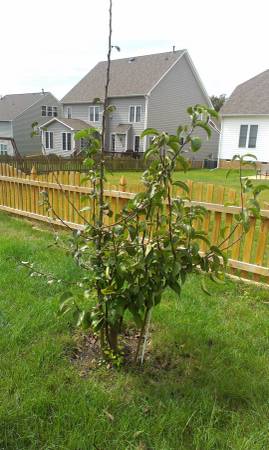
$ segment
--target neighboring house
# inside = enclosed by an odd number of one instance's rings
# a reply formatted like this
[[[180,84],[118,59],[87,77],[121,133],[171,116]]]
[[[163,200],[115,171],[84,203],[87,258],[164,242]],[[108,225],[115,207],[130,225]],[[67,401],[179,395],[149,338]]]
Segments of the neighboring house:
[[[269,70],[264,72],[237,86],[221,110],[222,121],[221,126],[221,134],[219,146],[219,166],[224,167],[231,166],[230,162],[235,154],[243,154],[250,153],[255,155],[260,163],[269,163]],[[236,165],[236,162],[232,164]]]
[[[115,110],[110,114],[107,123],[106,151],[117,152],[142,152],[146,150],[148,139],[139,137],[145,128],[152,127],[174,134],[179,124],[188,123],[189,119],[186,110],[190,105],[203,104],[212,107],[211,102],[187,51],[181,50],[164,53],[115,60],[111,61],[111,79],[109,89],[109,104],[115,106]],[[100,62],[62,99],[64,118],[69,119],[78,119],[84,121],[88,127],[96,127],[101,130],[107,62]],[[43,134],[43,142],[45,147],[50,144],[48,136],[49,132],[53,133],[53,148],[47,150],[68,156],[76,150],[74,139],[74,130],[70,129],[71,137],[71,150],[66,148],[66,124],[57,120],[57,131],[53,129],[56,125],[56,120],[46,124],[47,134]],[[213,126],[212,131],[212,139],[207,142],[204,130],[195,132],[204,138],[203,150],[195,154],[186,155],[197,159],[212,158],[217,159],[219,131]],[[96,98],[100,98],[100,104],[93,103]]]
[[[42,92],[40,93],[31,93],[8,95],[0,98],[0,155],[9,155],[20,154],[21,156],[41,154],[42,152],[41,140],[40,136],[31,137],[33,123],[37,121],[39,125],[49,120],[48,118],[62,115],[62,105],[50,92]]]
[[[61,156],[65,156],[72,155],[74,152],[79,153],[81,149],[81,142],[75,141],[74,136],[77,131],[84,129],[89,128],[89,123],[79,119],[75,119],[63,118],[54,117],[40,126],[43,149],[43,154],[55,154]]]

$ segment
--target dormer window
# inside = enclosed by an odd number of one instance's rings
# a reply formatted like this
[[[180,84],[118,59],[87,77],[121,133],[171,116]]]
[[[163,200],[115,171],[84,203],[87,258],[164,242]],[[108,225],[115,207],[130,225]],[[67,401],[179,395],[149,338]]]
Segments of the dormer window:
[[[100,107],[98,106],[90,106],[89,109],[89,121],[92,122],[99,122],[100,118]]]
[[[130,106],[129,109],[129,121],[130,123],[141,122],[141,107],[140,105],[138,106]]]

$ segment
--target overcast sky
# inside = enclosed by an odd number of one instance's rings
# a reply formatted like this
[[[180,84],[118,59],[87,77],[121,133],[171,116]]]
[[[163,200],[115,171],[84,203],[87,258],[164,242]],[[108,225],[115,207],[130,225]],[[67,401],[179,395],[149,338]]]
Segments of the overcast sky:
[[[187,48],[205,86],[209,94],[230,94],[236,85],[269,68],[269,53],[268,49],[269,37],[269,1],[263,0],[252,1],[248,0],[159,0],[114,0],[113,25],[113,43],[120,46],[121,53],[114,52],[113,58],[126,57],[172,50],[173,44],[178,49]],[[51,92],[60,99],[99,61],[105,59],[107,48],[107,12],[108,0],[45,0],[9,0],[1,2],[1,48],[0,94],[34,92],[44,89]]]

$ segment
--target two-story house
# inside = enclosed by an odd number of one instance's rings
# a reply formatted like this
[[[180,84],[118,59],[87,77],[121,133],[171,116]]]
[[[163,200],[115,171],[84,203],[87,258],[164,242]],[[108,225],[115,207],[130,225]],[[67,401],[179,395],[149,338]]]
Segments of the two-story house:
[[[37,154],[42,154],[41,140],[40,136],[31,136],[33,131],[32,124],[36,122],[40,125],[52,117],[57,117],[62,115],[62,105],[50,92],[41,92],[39,93],[31,93],[8,95],[0,98],[0,155],[8,155],[12,156],[19,153],[21,156]]]
[[[145,151],[148,143],[146,137],[142,140],[140,136],[144,128],[153,127],[174,134],[179,124],[189,122],[186,110],[189,105],[202,104],[212,107],[211,101],[191,60],[187,50],[173,51],[169,52],[115,60],[111,61],[111,79],[109,87],[109,104],[116,108],[109,115],[107,125],[106,150],[113,152],[124,152],[128,151],[139,152]],[[74,134],[81,127],[95,127],[101,130],[107,62],[100,62],[62,99],[64,119],[52,118],[41,127],[43,135],[43,141],[46,151],[68,156],[80,149],[80,144],[74,140]],[[197,154],[191,154],[191,158],[197,158],[201,159],[210,158],[217,159],[219,131],[212,123],[212,139],[207,142],[204,130],[196,132],[204,137],[205,142],[202,151]],[[93,103],[96,98],[100,98],[100,104]]]

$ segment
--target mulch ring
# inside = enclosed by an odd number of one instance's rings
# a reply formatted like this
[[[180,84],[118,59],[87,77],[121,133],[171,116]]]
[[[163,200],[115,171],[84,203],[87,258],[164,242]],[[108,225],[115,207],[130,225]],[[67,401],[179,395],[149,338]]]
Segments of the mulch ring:
[[[109,358],[105,359],[102,353],[99,340],[97,336],[91,332],[85,333],[77,330],[74,335],[75,346],[72,350],[71,357],[70,356],[71,362],[77,369],[81,377],[87,377],[91,371],[93,371],[103,366],[109,369],[118,368],[117,359],[114,364]],[[140,334],[137,329],[124,330],[124,333],[119,336],[119,346],[121,354],[118,360],[120,363],[119,365],[127,369],[135,367],[134,361],[137,349]],[[151,351],[151,340],[149,335],[147,342],[147,345],[144,357],[144,361],[149,359]]]

